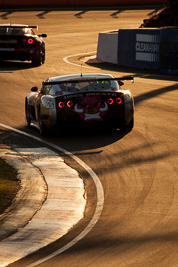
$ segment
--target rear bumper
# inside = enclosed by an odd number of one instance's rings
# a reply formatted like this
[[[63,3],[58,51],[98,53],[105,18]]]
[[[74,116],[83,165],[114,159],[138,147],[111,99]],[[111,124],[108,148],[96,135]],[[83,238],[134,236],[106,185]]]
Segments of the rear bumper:
[[[38,59],[39,55],[39,50],[37,50],[33,48],[29,49],[11,48],[0,48],[0,59],[5,60],[23,60],[21,61],[28,60],[33,60]]]
[[[124,119],[118,118],[120,119],[110,119],[99,121],[95,120],[91,121],[83,121],[79,119],[77,120],[59,120],[59,118],[55,124],[51,124],[49,120],[45,120],[43,121],[46,127],[50,129],[50,128],[54,128],[53,127],[61,130],[64,129],[72,129],[76,130],[79,128],[87,129],[96,128],[94,129],[101,128],[105,128],[107,129],[112,128],[110,129],[116,128],[120,128],[121,126],[126,124],[130,122],[128,121],[127,123]]]

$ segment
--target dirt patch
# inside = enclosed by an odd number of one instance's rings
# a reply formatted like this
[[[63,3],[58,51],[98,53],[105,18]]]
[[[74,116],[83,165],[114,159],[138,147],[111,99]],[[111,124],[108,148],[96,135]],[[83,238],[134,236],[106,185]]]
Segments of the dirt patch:
[[[164,27],[173,27],[178,28],[178,0],[168,0],[164,8],[158,13],[149,19],[144,20],[143,24],[139,27],[141,28],[148,27],[159,27],[157,28]]]
[[[20,187],[19,182],[17,178],[17,171],[3,160],[3,159],[0,158],[0,199],[0,214],[2,214],[9,206],[12,202],[18,191]]]

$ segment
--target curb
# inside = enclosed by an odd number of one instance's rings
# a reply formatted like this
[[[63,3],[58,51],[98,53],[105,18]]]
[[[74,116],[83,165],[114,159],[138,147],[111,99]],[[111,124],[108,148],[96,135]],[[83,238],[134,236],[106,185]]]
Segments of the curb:
[[[17,177],[20,181],[20,185],[21,187],[14,200],[10,207],[6,209],[6,210],[0,217],[0,241],[10,235],[16,232],[20,228],[24,227],[32,218],[36,212],[40,209],[47,196],[47,186],[43,176],[39,169],[35,168],[27,159],[23,157],[17,152],[13,150],[7,149],[0,149],[0,157],[6,161],[10,165],[14,167],[17,171],[18,175]]]
[[[79,220],[83,218],[86,204],[85,193],[83,181],[75,170],[66,165],[61,157],[56,153],[47,148],[16,148],[15,151],[4,149],[0,150],[0,156],[4,159],[18,171],[18,175],[21,181],[22,186],[13,203],[6,211],[0,219],[3,223],[1,224],[0,237],[0,266],[3,267],[26,256],[55,241],[65,235]]]

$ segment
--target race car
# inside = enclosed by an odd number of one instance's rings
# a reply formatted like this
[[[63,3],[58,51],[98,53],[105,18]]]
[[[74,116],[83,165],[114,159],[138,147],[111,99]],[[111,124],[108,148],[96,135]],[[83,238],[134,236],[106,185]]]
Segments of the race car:
[[[76,74],[52,77],[43,82],[41,90],[40,90],[35,86],[31,88],[31,92],[26,96],[25,103],[26,122],[28,126],[37,126],[40,131],[41,135],[46,135],[50,129],[57,129],[62,130],[68,126],[71,127],[85,126],[94,127],[107,126],[126,130],[131,131],[134,124],[134,102],[130,90],[121,90],[120,87],[124,84],[123,81],[128,80],[133,81],[133,76],[127,76],[119,78],[115,78],[109,74],[93,73],[91,74]]]
[[[43,38],[48,36],[45,34],[36,35],[33,29],[37,29],[37,26],[32,26],[20,24],[0,24],[0,60],[9,60],[32,61],[32,64],[36,66],[43,64],[44,64],[45,60],[45,43],[43,39]]]

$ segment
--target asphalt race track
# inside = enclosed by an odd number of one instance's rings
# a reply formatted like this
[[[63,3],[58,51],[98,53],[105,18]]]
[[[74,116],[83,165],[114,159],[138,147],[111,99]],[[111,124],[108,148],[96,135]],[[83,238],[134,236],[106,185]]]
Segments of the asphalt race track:
[[[8,61],[0,63],[0,87],[1,93],[0,116],[0,123],[7,125],[39,137],[39,132],[35,129],[28,129],[25,125],[25,109],[24,100],[31,87],[36,85],[40,88],[41,82],[52,76],[81,72],[81,62],[83,66],[83,72],[88,73],[96,72],[109,73],[118,76],[131,74],[135,75],[135,83],[126,82],[123,88],[130,88],[133,94],[135,102],[135,126],[132,132],[123,134],[119,131],[79,131],[67,132],[60,136],[56,134],[45,138],[46,140],[66,149],[75,155],[88,165],[98,175],[104,190],[104,205],[102,213],[96,225],[85,237],[72,247],[63,253],[39,265],[44,267],[71,266],[99,267],[112,266],[133,266],[137,267],[142,266],[178,266],[178,171],[177,158],[178,144],[177,140],[178,124],[177,116],[178,110],[178,77],[164,75],[151,71],[145,71],[124,68],[110,64],[86,61],[96,54],[98,33],[123,28],[131,28],[138,27],[155,9],[147,9],[115,11],[111,10],[103,11],[78,10],[70,11],[52,11],[0,12],[0,23],[13,23],[38,24],[39,32],[48,34],[46,41],[46,63],[39,67],[34,67],[28,62],[12,62]],[[17,267],[27,266],[64,246],[79,234],[86,226],[94,213],[96,202],[96,191],[93,181],[81,166],[65,155],[59,155],[64,157],[65,162],[77,170],[84,179],[87,192],[87,206],[85,216],[68,234],[58,241],[10,266]],[[6,130],[6,142],[11,145],[39,147],[39,142],[18,135]],[[0,131],[2,137],[4,128]]]

